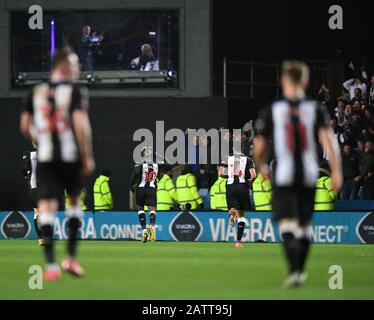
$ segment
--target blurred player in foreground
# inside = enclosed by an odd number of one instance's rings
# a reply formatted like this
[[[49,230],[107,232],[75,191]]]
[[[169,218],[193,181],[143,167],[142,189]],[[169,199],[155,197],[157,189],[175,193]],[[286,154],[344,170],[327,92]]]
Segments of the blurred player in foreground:
[[[342,177],[339,147],[330,127],[327,112],[315,101],[305,98],[305,91],[309,82],[309,69],[307,65],[298,61],[288,61],[283,64],[281,82],[284,100],[274,102],[271,106],[262,112],[257,122],[257,136],[255,140],[254,154],[256,163],[265,177],[270,175],[266,157],[271,146],[274,150],[276,165],[273,175],[273,211],[276,219],[279,223],[279,232],[283,241],[283,245],[289,266],[289,275],[284,283],[284,287],[295,287],[301,285],[306,279],[304,268],[310,245],[310,223],[314,207],[315,185],[319,175],[317,147],[319,140],[327,153],[331,170],[332,188],[337,191],[342,187]]]
[[[155,229],[156,217],[157,195],[157,179],[159,171],[159,166],[154,159],[154,155],[151,147],[145,147],[142,152],[143,163],[136,165],[131,179],[130,186],[131,191],[136,193],[136,204],[138,212],[139,221],[142,228],[142,241],[143,243],[147,242],[148,238],[152,241],[156,241],[156,234]],[[150,224],[147,228],[146,215],[144,210],[144,206],[148,206]]]
[[[45,255],[47,262],[44,279],[48,281],[54,281],[60,279],[60,271],[55,259],[53,244],[53,231],[56,213],[58,206],[58,198],[62,196],[66,188],[71,206],[66,212],[68,219],[69,234],[68,245],[68,255],[61,263],[63,270],[68,272],[75,276],[83,276],[84,271],[76,260],[77,233],[81,223],[82,211],[79,206],[78,199],[81,188],[81,177],[82,173],[87,175],[92,173],[94,169],[94,162],[92,153],[91,134],[91,128],[88,116],[88,91],[84,88],[79,88],[75,83],[79,76],[79,59],[75,53],[66,48],[55,52],[52,68],[51,81],[34,87],[25,104],[20,123],[21,131],[25,136],[36,140],[38,144],[38,158],[37,169],[39,222],[41,226],[45,243]]]

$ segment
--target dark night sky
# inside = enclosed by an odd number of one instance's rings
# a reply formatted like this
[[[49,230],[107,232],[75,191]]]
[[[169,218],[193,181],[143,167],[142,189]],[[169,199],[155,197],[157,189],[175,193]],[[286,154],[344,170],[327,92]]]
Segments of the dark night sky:
[[[326,59],[337,58],[335,49],[340,48],[343,52],[342,58],[347,60],[352,58],[357,62],[372,56],[374,61],[374,11],[369,1],[301,1],[285,0],[281,1],[221,0],[213,0],[213,48],[215,89],[221,77],[221,64],[224,56],[232,60],[246,61],[251,60],[275,62],[288,58],[315,58]],[[328,22],[329,18],[328,9],[333,4],[341,5],[344,11],[344,30],[337,30],[333,31],[328,28]],[[369,69],[373,69],[373,61],[367,61]]]

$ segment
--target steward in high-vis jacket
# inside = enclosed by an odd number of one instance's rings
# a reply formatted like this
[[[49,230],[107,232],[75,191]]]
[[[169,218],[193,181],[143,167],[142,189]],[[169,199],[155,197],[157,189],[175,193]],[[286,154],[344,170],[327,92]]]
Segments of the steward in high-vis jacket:
[[[86,188],[82,188],[79,196],[78,203],[78,204],[82,211],[87,211],[87,207],[85,201],[86,203],[87,194],[87,190]],[[70,203],[69,198],[67,194],[67,190],[65,188],[65,210],[69,209],[70,207]]]
[[[226,186],[227,180],[224,176],[224,168],[221,166],[217,166],[218,179],[216,181],[213,185],[210,190],[210,206],[212,210],[223,211],[228,211],[226,196]]]
[[[177,192],[171,177],[172,171],[170,166],[166,166],[163,170],[165,172],[160,175],[160,179],[157,185],[157,211],[168,211],[173,210],[177,202],[178,197],[177,196]]]
[[[182,174],[177,178],[176,185],[177,195],[178,199],[178,203],[182,208],[189,204],[191,210],[196,210],[203,202],[203,201],[198,191],[197,185],[197,181],[196,177],[192,174],[192,170],[191,166],[187,166],[182,172]]]
[[[96,179],[93,190],[94,194],[94,210],[97,211],[108,211],[112,209],[113,209],[113,200],[109,184],[111,173],[109,170],[104,170],[100,176]]]
[[[314,208],[315,211],[330,211],[334,209],[335,200],[337,199],[337,193],[333,189],[329,171],[323,168],[319,168],[320,176],[316,183],[316,188]]]
[[[263,175],[260,172],[257,177],[254,181],[252,185],[253,193],[253,198],[256,212],[257,211],[271,211],[272,209],[272,188],[271,183],[269,179],[265,179]]]

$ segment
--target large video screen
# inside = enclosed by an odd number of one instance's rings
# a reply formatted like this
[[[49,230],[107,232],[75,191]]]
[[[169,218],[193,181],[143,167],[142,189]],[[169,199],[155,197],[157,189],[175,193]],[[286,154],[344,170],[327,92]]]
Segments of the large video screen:
[[[59,48],[66,46],[72,47],[79,56],[82,70],[81,81],[95,87],[147,87],[178,88],[179,54],[179,10],[124,10],[102,11],[71,11],[43,12],[43,29],[30,30],[28,22],[31,16],[26,12],[11,12],[11,66],[12,88],[19,88],[48,79],[54,52]]]

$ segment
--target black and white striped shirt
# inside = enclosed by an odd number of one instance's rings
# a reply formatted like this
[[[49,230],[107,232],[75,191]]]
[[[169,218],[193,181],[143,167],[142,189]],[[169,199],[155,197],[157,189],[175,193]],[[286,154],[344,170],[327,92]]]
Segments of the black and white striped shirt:
[[[227,185],[236,184],[247,184],[249,179],[251,179],[250,169],[255,168],[254,161],[249,157],[243,154],[238,155],[230,155],[226,157],[224,161],[221,162],[221,164],[225,169],[225,174],[227,177]]]
[[[320,128],[328,128],[330,125],[327,111],[316,101],[305,99],[299,100],[282,100],[272,103],[270,107],[262,111],[257,122],[257,133],[272,141],[273,153],[277,164],[273,175],[274,179],[273,184],[280,187],[297,186],[314,187],[318,176],[319,163],[318,158],[318,144],[319,146],[318,132]]]
[[[80,152],[72,125],[72,112],[77,109],[88,110],[88,93],[86,88],[82,88],[70,82],[49,82],[35,86],[27,99],[24,107],[25,111],[31,113],[33,117],[33,121],[37,132],[38,152],[38,162],[46,163],[44,162],[60,161],[68,163],[80,162]]]
[[[139,164],[135,166],[133,174],[131,180],[130,187],[131,187],[135,184],[140,188],[148,187],[153,188],[157,188],[157,179],[159,172],[159,164],[155,163],[148,163],[144,162],[143,164]]]
[[[36,172],[37,166],[37,151],[35,150],[30,152],[30,159],[31,169],[30,184],[30,188],[32,189],[37,188]]]

